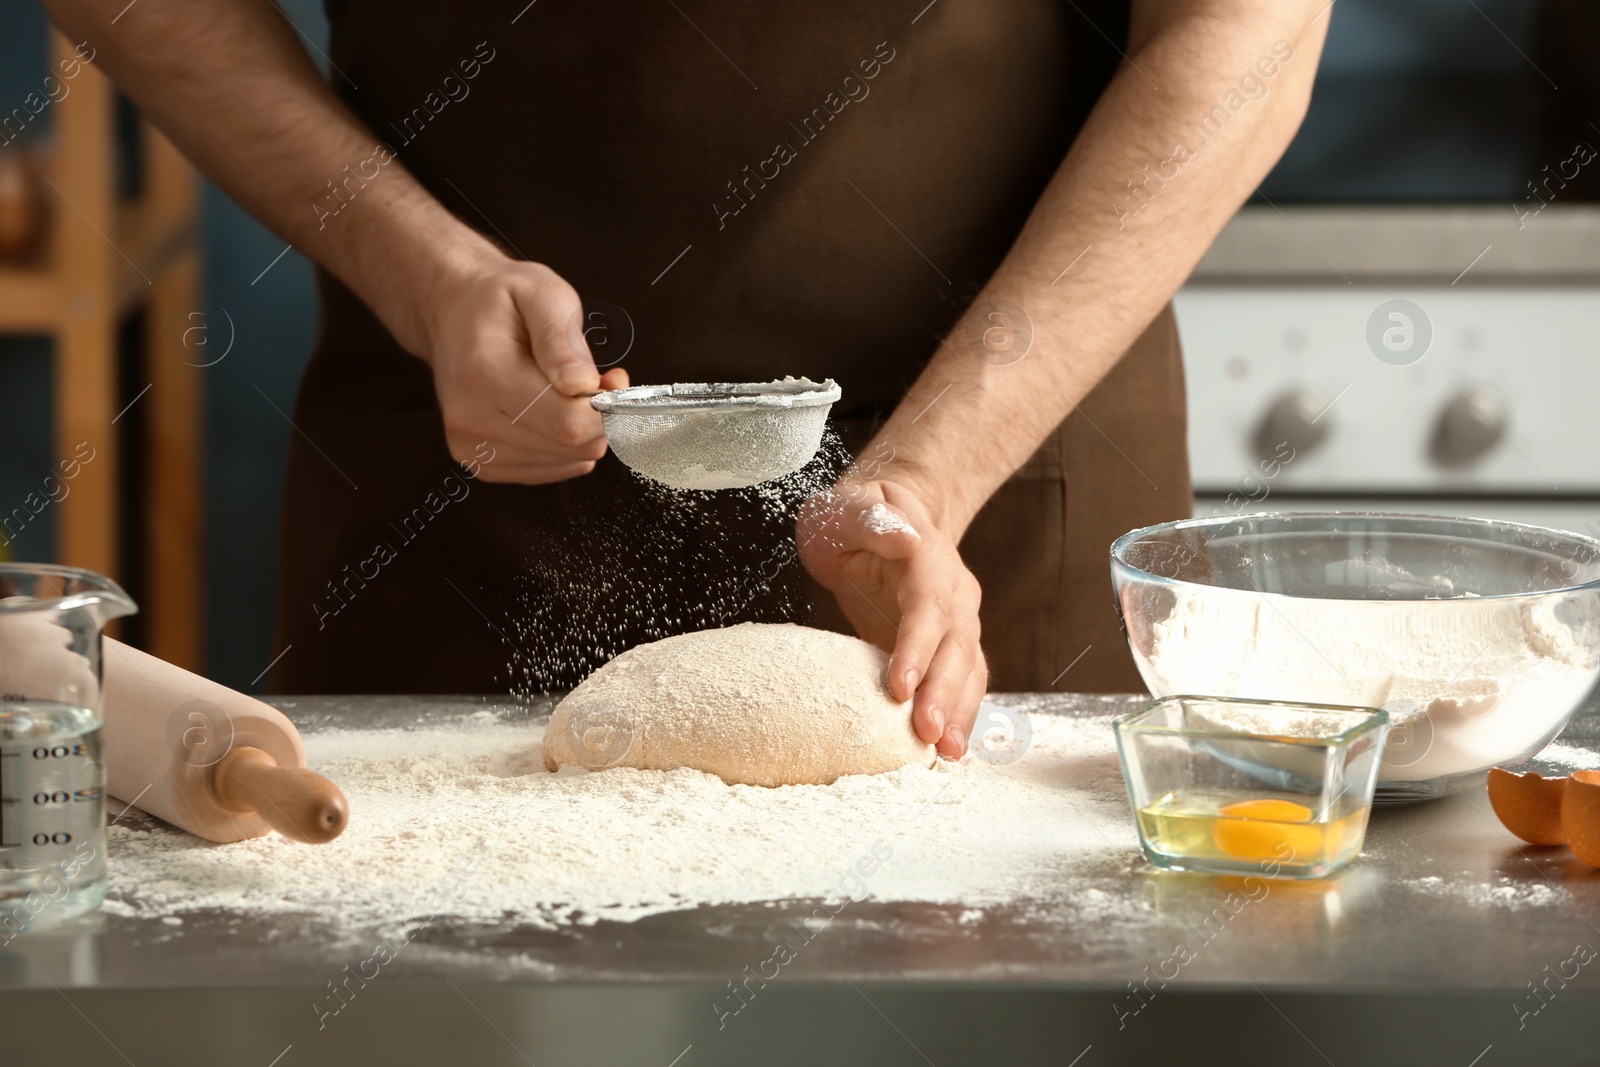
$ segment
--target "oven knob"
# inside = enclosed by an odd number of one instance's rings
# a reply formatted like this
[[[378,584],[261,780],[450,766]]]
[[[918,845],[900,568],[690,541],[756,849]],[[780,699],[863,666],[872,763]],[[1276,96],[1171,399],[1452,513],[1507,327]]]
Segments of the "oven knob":
[[[1429,445],[1429,456],[1433,463],[1443,468],[1461,468],[1473,465],[1493,450],[1504,437],[1509,423],[1509,413],[1506,403],[1499,393],[1482,385],[1455,386],[1455,394],[1444,406],[1435,422]]]
[[[1301,455],[1318,446],[1327,436],[1331,428],[1331,417],[1327,411],[1331,401],[1319,391],[1306,386],[1282,394],[1271,405],[1256,426],[1252,440],[1255,453],[1262,460],[1281,458],[1286,444],[1292,455]]]

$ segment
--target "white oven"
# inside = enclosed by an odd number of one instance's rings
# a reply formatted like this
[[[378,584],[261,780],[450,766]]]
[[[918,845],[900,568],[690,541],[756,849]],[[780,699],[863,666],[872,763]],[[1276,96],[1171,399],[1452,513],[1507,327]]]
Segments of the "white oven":
[[[1600,285],[1510,283],[1464,287],[1419,283],[1328,285],[1190,285],[1176,301],[1189,385],[1189,436],[1198,512],[1316,508],[1421,511],[1508,519],[1600,534]],[[1383,336],[1399,347],[1409,339],[1411,351],[1385,348]],[[1381,357],[1369,343],[1376,328]]]

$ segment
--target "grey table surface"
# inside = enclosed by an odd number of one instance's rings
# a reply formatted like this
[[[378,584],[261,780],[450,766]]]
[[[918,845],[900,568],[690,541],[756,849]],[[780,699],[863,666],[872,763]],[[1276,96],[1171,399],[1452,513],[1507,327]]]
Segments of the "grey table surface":
[[[1135,1062],[1174,1055],[1205,1034],[1223,1042],[1248,1032],[1252,1048],[1227,1062],[1407,1062],[1489,1066],[1497,1062],[1600,1063],[1600,959],[1573,963],[1600,946],[1600,875],[1564,850],[1525,847],[1495,822],[1480,782],[1435,801],[1375,811],[1362,857],[1336,876],[1313,882],[1276,881],[1232,921],[1208,923],[1240,880],[1154,870],[1133,850],[1063,882],[1062,895],[1095,891],[1124,898],[1141,920],[1088,927],[1045,903],[985,908],[977,923],[957,905],[864,901],[845,910],[784,969],[781,987],[762,990],[761,1011],[729,1025],[712,1007],[815,901],[694,908],[639,920],[557,928],[435,919],[412,925],[408,946],[332,1025],[316,1011],[350,959],[350,931],[332,930],[319,916],[190,912],[181,926],[105,913],[0,946],[0,1002],[41,1022],[12,1034],[16,1062],[59,1062],[62,1034],[90,1062],[244,1063],[297,1062],[431,1062],[469,1050],[475,1063],[624,1062],[834,1063],[1054,1062]],[[319,697],[276,701],[308,733],[333,725],[404,729],[488,708],[530,714],[489,698]],[[1593,697],[1560,739],[1600,756],[1600,702]],[[1106,715],[1104,698],[1063,695],[1031,700],[1032,714]],[[1193,953],[1169,985],[1148,982],[1182,943]],[[1563,774],[1571,768],[1536,760],[1528,767]]]
[[[1576,944],[1600,945],[1600,874],[1565,850],[1532,848],[1511,837],[1494,819],[1481,783],[1474,782],[1436,801],[1375,811],[1362,857],[1329,879],[1305,882],[1274,880],[1220,935],[1208,920],[1241,885],[1240,879],[1159,871],[1131,851],[1060,886],[1063,896],[1093,890],[1123,898],[1148,921],[1087,930],[1045,906],[987,907],[977,923],[959,906],[867,900],[846,910],[789,969],[797,979],[1010,982],[1123,987],[1170,957],[1179,942],[1193,946],[1198,958],[1183,968],[1185,982],[1202,986],[1392,990],[1449,988],[1518,991],[1572,954]],[[412,949],[396,963],[394,974],[499,981],[720,981],[767,954],[790,920],[808,915],[815,900],[677,910],[632,922],[605,921],[562,928],[432,921],[413,931]],[[182,927],[117,915],[98,916],[60,938],[88,940],[101,963],[90,972],[65,972],[49,980],[114,987],[320,981],[347,961],[348,931],[335,936],[315,915],[269,916],[217,912],[188,915]],[[307,734],[332,725],[404,729],[492,705],[487,699],[397,697],[281,699],[278,704]],[[1600,706],[1588,706],[1568,727],[1561,741],[1594,751],[1600,768]],[[49,969],[22,966],[0,950],[0,986],[43,985]],[[1064,694],[1042,705],[1046,714],[1087,714],[1091,699]],[[1572,987],[1600,991],[1599,965],[1581,968]],[[1096,697],[1092,712],[1103,717],[1107,705]],[[1549,774],[1569,771],[1534,761]]]

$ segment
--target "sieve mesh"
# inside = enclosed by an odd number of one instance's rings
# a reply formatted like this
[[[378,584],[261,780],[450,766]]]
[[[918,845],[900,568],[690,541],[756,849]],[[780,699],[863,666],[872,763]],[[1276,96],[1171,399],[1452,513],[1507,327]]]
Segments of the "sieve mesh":
[[[604,431],[613,452],[634,471],[677,489],[715,490],[751,486],[785,476],[805,465],[818,450],[830,407],[841,396],[832,379],[819,383],[804,379],[787,378],[767,383],[683,383],[666,386],[646,386],[601,393],[590,402],[601,413]]]

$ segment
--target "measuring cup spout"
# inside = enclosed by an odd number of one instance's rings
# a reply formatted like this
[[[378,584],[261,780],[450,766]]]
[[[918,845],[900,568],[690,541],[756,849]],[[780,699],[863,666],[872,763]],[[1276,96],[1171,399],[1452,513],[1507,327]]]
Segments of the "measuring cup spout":
[[[122,587],[104,575],[73,566],[57,566],[52,563],[8,563],[0,566],[0,617],[28,614],[64,614],[75,617],[99,630],[112,620],[138,611],[139,607]]]
[[[119,585],[108,577],[84,569],[48,564],[0,564],[0,616],[24,613],[69,613],[99,629],[109,620],[138,612],[137,605]]]

